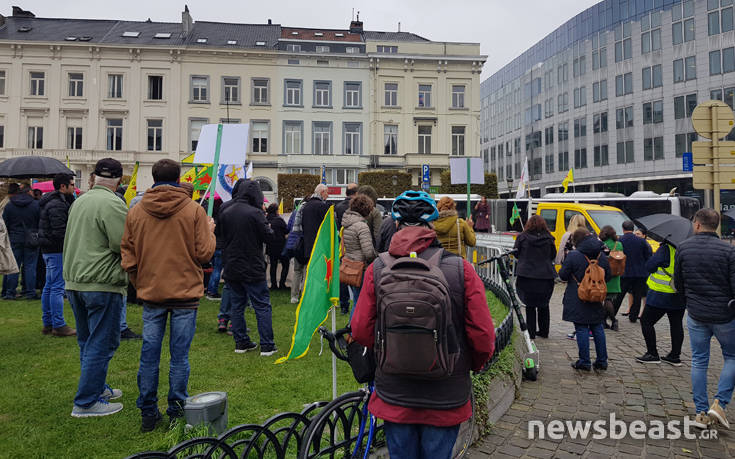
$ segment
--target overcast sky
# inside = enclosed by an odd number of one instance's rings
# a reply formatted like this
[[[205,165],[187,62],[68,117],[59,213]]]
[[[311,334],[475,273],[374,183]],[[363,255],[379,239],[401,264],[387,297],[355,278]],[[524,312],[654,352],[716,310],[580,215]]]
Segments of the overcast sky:
[[[353,10],[358,11],[366,29],[373,30],[396,31],[400,22],[402,31],[409,31],[436,41],[480,42],[482,54],[488,56],[481,79],[487,78],[518,55],[578,13],[595,4],[600,0],[356,0],[351,2],[343,0],[178,0],[17,0],[11,3],[31,11],[38,17],[65,17],[101,19],[151,20],[165,22],[179,22],[186,2],[194,19],[199,20],[246,23],[265,23],[269,17],[276,23],[289,26],[335,28],[347,28]],[[7,5],[2,14],[11,15],[11,7]]]

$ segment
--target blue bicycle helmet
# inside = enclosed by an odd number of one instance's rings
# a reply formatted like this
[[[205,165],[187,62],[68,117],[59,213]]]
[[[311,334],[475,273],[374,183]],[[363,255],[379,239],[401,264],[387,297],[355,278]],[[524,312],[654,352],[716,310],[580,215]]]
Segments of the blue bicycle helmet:
[[[439,215],[434,199],[428,193],[421,191],[405,191],[394,200],[391,211],[392,218],[397,221],[407,223],[427,223],[437,219]]]

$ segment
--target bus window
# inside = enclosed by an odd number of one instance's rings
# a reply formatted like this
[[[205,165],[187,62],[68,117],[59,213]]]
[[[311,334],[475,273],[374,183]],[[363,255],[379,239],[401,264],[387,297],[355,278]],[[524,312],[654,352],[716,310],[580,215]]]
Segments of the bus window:
[[[680,205],[680,216],[689,220],[692,220],[694,216],[700,207],[699,200],[695,198],[687,197],[680,197],[678,198]]]
[[[568,210],[564,211],[565,229],[568,230],[570,220],[571,220],[574,215],[583,215],[580,212],[572,210]],[[590,232],[594,233],[594,231],[591,225],[590,226],[590,222],[585,219],[585,223],[587,228]]]
[[[557,213],[557,209],[544,209],[540,211],[540,216],[544,219],[550,232],[554,232],[556,229]]]

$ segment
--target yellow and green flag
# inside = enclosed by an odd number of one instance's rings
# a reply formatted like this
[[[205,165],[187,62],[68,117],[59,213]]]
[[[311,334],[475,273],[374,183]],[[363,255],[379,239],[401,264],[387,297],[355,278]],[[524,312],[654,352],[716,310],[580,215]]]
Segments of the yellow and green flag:
[[[512,214],[509,220],[510,225],[514,225],[515,221],[520,218],[520,211],[515,202],[514,205],[512,209]]]
[[[319,228],[307,267],[303,291],[301,298],[296,310],[296,318],[291,347],[287,355],[277,360],[276,363],[281,363],[287,360],[302,358],[308,351],[312,337],[318,328],[327,318],[331,307],[337,305],[339,300],[339,240],[334,215],[334,208],[330,207],[324,219]]]
[[[131,178],[125,193],[124,197],[129,208],[132,199],[136,196],[137,192],[137,177],[139,165],[139,162],[136,161]]]
[[[562,185],[564,189],[565,194],[568,190],[568,186],[570,182],[574,182],[573,168],[571,168],[568,172],[567,176],[565,178],[562,183]]]

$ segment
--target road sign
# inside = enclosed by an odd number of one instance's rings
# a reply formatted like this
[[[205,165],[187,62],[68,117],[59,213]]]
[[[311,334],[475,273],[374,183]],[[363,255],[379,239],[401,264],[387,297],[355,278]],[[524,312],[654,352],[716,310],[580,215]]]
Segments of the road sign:
[[[422,182],[427,183],[431,182],[430,181],[430,168],[428,164],[424,164],[422,167]]]
[[[693,166],[693,187],[696,189],[714,189],[716,184],[714,180],[714,166]],[[722,189],[735,189],[735,166],[719,166],[718,171],[719,179],[717,185]]]
[[[719,159],[721,164],[735,164],[735,141],[719,141],[716,147],[713,146],[713,142],[705,141],[696,141],[692,143],[692,159],[694,164],[712,164],[714,158]],[[716,148],[716,152],[712,150]]]
[[[423,190],[428,192],[430,188],[430,184],[427,182],[422,182],[422,188]]]
[[[693,170],[693,157],[692,152],[684,152],[682,156],[683,166],[683,172],[692,172]]]
[[[693,127],[698,134],[702,137],[710,139],[715,138],[720,139],[729,134],[735,124],[735,117],[732,110],[728,105],[721,101],[715,100],[710,100],[700,104],[693,110],[691,118]],[[713,127],[713,120],[716,116],[717,122]]]

